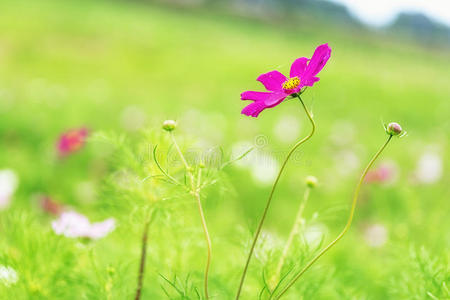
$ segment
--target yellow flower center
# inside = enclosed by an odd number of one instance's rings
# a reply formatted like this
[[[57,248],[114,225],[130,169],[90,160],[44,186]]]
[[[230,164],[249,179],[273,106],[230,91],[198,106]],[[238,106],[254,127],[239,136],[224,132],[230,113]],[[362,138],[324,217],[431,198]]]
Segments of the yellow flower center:
[[[284,90],[290,90],[294,89],[299,86],[300,82],[300,79],[297,77],[293,77],[284,82],[282,87],[283,87]]]

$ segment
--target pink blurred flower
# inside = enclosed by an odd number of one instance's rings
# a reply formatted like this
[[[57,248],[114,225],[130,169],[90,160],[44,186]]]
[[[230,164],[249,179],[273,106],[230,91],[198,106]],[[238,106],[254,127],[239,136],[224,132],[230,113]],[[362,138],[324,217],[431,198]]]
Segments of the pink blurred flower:
[[[265,109],[279,105],[287,96],[294,94],[299,93],[304,86],[311,86],[320,79],[317,75],[323,68],[327,62],[331,54],[331,49],[326,43],[317,47],[311,59],[305,57],[301,57],[297,59],[292,63],[290,71],[290,78],[288,78],[278,71],[274,70],[260,75],[257,79],[264,85],[268,92],[246,91],[241,94],[241,100],[249,100],[254,101],[242,110],[242,114],[249,116],[256,117]]]
[[[63,212],[58,219],[52,222],[52,227],[56,234],[65,236],[71,238],[78,238],[99,239],[104,237],[115,229],[115,219],[110,218],[102,222],[91,223],[85,216],[73,211],[68,212]]]
[[[81,128],[79,129],[73,129],[66,132],[61,135],[59,139],[58,146],[58,150],[60,154],[64,156],[77,151],[83,147],[89,131],[85,128]]]
[[[365,178],[365,182],[370,183],[385,183],[393,181],[397,173],[396,167],[394,165],[390,164],[382,164],[377,168],[368,172]]]
[[[47,196],[42,196],[40,199],[40,205],[43,210],[48,213],[53,215],[58,216],[63,212],[64,208],[65,207],[61,204],[53,200],[51,197]]]

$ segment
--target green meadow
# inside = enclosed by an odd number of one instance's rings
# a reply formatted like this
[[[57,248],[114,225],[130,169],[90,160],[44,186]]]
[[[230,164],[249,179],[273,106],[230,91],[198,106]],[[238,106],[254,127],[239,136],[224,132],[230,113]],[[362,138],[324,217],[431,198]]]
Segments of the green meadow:
[[[188,181],[169,135],[160,128],[165,119],[178,120],[174,135],[192,165],[201,160],[207,163],[201,198],[212,241],[212,260],[209,278],[210,299],[234,299],[250,244],[279,166],[292,145],[310,132],[310,125],[299,102],[291,99],[253,119],[239,113],[247,103],[238,96],[245,90],[265,90],[256,79],[259,74],[276,69],[288,75],[290,64],[300,56],[310,57],[318,44],[328,43],[332,49],[331,59],[319,75],[320,81],[301,95],[318,125],[314,137],[295,152],[279,184],[247,275],[241,299],[269,299],[262,291],[277,264],[306,188],[305,177],[312,174],[320,182],[312,191],[303,215],[304,223],[287,258],[281,274],[293,274],[341,231],[348,217],[352,194],[363,168],[386,139],[383,123],[399,122],[408,135],[393,140],[372,169],[388,166],[391,173],[387,182],[366,182],[362,187],[354,221],[347,235],[309,270],[287,293],[284,299],[450,299],[449,243],[449,215],[450,49],[424,45],[362,29],[340,26],[309,18],[267,22],[210,11],[124,1],[1,0],[0,6],[0,170],[13,170],[19,182],[9,205],[0,212],[0,299],[133,299],[136,291],[144,224],[150,218],[142,299],[205,299],[203,284],[206,249],[196,203],[188,191],[152,175],[161,174],[152,156],[156,144],[160,164],[182,183]],[[98,241],[55,234],[51,224],[57,217],[42,208],[41,198],[48,197],[60,205],[87,216],[93,223],[114,217],[115,230]],[[83,148],[67,157],[58,156],[57,145],[60,135],[70,129],[88,127],[89,136]],[[15,280],[3,279],[1,265],[15,270]],[[239,161],[233,161],[252,147],[253,151]]]

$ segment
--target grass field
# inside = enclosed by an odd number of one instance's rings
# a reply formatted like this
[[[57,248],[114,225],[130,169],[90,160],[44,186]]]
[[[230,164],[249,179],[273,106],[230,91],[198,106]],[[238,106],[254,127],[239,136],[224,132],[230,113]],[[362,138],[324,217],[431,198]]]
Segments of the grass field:
[[[205,178],[218,181],[201,194],[213,246],[210,289],[212,299],[234,299],[249,244],[269,192],[275,171],[292,144],[310,131],[306,116],[297,102],[290,101],[263,113],[256,120],[239,114],[244,105],[238,95],[245,90],[263,90],[255,79],[259,74],[274,69],[287,73],[291,62],[299,56],[310,56],[317,45],[328,42],[333,52],[319,82],[303,95],[307,105],[312,108],[318,128],[315,137],[297,152],[282,179],[264,228],[264,237],[251,264],[242,299],[257,299],[265,277],[273,270],[293,222],[299,202],[305,190],[304,178],[314,174],[321,183],[313,190],[305,212],[306,226],[301,236],[306,238],[307,249],[299,241],[288,258],[288,267],[298,271],[320,246],[334,238],[344,226],[356,180],[369,159],[386,138],[382,122],[399,121],[409,136],[393,141],[376,166],[393,164],[396,175],[387,183],[364,184],[354,223],[348,235],[325,256],[289,292],[285,299],[449,299],[449,209],[450,55],[448,50],[416,45],[361,30],[351,30],[324,23],[309,23],[301,21],[265,23],[216,13],[114,1],[1,0],[0,6],[0,169],[13,169],[20,182],[9,207],[0,212],[0,266],[14,268],[17,277],[12,284],[0,278],[0,299],[128,299],[134,297],[141,249],[141,237],[147,212],[152,210],[154,218],[150,225],[143,299],[203,299],[203,273],[206,251],[195,201],[183,190],[158,180],[141,180],[158,171],[150,155],[156,143],[163,158],[174,152],[167,134],[160,129],[164,119],[178,120],[175,134],[184,149],[192,154],[222,153],[225,160],[232,159],[251,146],[257,147],[248,157],[219,172],[212,165]],[[118,226],[108,237],[94,241],[72,239],[53,233],[51,223],[56,217],[44,212],[39,204],[43,194],[97,222],[112,217]],[[80,127],[89,127],[91,137],[84,148],[66,158],[58,157],[55,145],[61,132]],[[180,161],[174,161],[173,172],[182,181]],[[429,157],[434,160],[435,169],[421,167]]]

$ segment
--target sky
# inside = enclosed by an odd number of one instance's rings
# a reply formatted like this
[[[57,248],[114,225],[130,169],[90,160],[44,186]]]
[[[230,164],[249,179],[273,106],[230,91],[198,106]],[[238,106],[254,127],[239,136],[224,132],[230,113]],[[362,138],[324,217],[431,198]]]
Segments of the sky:
[[[343,4],[348,7],[349,11],[362,21],[370,25],[376,26],[380,26],[388,24],[393,21],[399,12],[407,11],[412,12],[420,12],[440,22],[450,26],[450,0],[329,0],[331,1]]]

